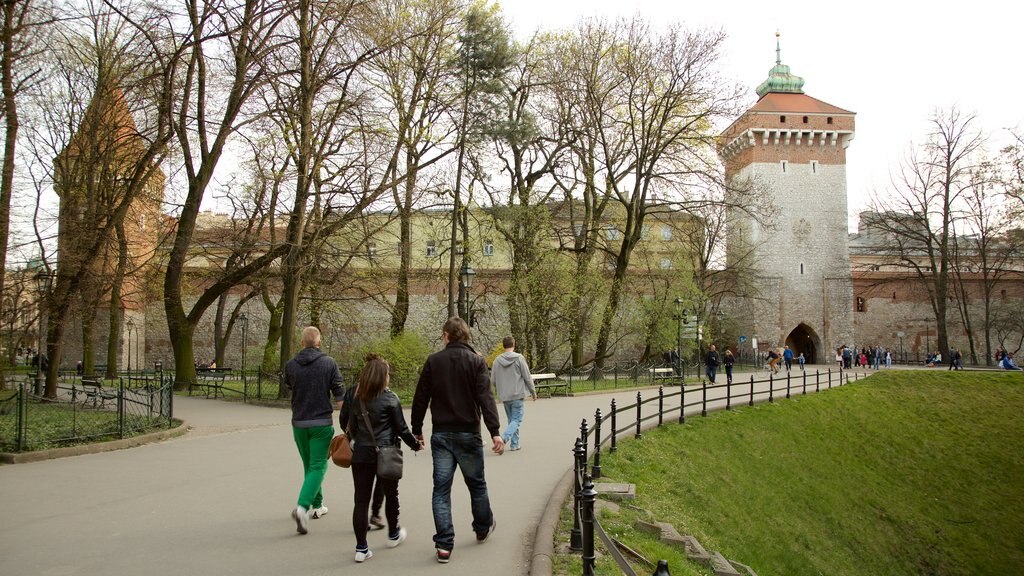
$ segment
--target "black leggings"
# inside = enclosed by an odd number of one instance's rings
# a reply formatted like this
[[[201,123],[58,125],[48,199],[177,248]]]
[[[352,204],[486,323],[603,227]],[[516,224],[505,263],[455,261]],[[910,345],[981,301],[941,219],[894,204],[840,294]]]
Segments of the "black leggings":
[[[366,537],[368,529],[368,517],[374,486],[374,481],[376,478],[377,489],[383,494],[385,501],[385,512],[390,536],[399,529],[399,505],[398,480],[390,480],[376,477],[376,463],[365,463],[353,462],[351,466],[354,489],[354,503],[352,519],[353,527],[357,541],[357,547],[362,547],[367,545]]]

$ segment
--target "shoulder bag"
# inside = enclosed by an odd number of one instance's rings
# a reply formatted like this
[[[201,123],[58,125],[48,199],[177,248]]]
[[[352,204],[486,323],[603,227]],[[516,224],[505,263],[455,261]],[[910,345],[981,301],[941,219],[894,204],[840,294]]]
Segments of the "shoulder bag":
[[[384,446],[377,446],[376,438],[365,407],[361,401],[359,401],[359,406],[361,410],[363,419],[366,425],[376,450],[377,456],[377,476],[384,479],[394,480],[398,480],[402,478],[403,470],[403,453],[399,444]]]
[[[352,458],[352,451],[349,438],[345,431],[342,431],[333,438],[329,446],[328,455],[332,462],[339,467],[347,468],[351,466]],[[352,417],[350,412],[348,429],[351,429]]]

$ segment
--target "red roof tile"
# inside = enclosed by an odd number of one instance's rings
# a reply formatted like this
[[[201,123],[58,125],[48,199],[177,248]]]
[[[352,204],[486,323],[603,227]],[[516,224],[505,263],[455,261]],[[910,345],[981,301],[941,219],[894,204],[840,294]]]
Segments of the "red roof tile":
[[[748,111],[753,112],[782,113],[811,113],[834,114],[854,114],[854,112],[842,109],[807,95],[794,93],[767,93]]]

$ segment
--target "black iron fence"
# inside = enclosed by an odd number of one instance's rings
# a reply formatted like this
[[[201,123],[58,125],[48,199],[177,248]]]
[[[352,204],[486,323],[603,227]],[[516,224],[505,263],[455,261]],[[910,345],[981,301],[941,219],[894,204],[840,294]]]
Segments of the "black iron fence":
[[[60,382],[56,399],[44,398],[33,394],[34,383],[27,380],[13,382],[13,388],[0,392],[0,451],[23,452],[72,445],[100,439],[119,439],[144,431],[172,426],[173,414],[173,375],[155,373],[150,375],[133,375],[107,381],[98,378],[80,377]]]
[[[607,444],[609,452],[616,452],[619,437],[631,435],[640,440],[645,423],[648,427],[664,425],[666,417],[675,417],[680,424],[685,423],[688,411],[705,417],[710,410],[721,409],[730,410],[733,406],[744,404],[751,406],[756,402],[773,402],[778,398],[815,392],[851,383],[850,371],[828,369],[824,372],[793,372],[776,377],[773,373],[758,381],[753,374],[747,380],[713,384],[703,379],[698,386],[675,385],[676,390],[666,394],[664,386],[659,386],[656,394],[644,399],[641,392],[636,392],[636,402],[625,406],[619,406],[614,398],[610,402],[609,410],[603,414],[601,408],[596,408],[592,428],[584,418],[573,448],[573,499],[574,519],[570,537],[570,549],[582,554],[584,576],[593,576],[595,560],[595,533],[605,542],[607,551],[626,575],[636,576],[629,564],[607,538],[594,512],[594,505],[597,495],[593,481],[601,477],[601,450]],[[852,380],[857,381],[862,374],[853,371]],[[592,462],[589,452],[592,445]]]

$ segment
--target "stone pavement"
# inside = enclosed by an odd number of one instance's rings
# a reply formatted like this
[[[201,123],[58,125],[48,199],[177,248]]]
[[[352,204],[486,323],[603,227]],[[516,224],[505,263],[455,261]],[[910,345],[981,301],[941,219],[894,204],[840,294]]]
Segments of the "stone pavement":
[[[299,536],[289,515],[301,484],[301,465],[292,440],[288,410],[193,398],[176,398],[175,414],[194,428],[186,437],[126,450],[0,467],[0,573],[6,576],[129,575],[165,576],[200,575],[313,575],[365,570],[381,574],[420,572],[456,574],[528,574],[534,536],[552,490],[572,464],[570,451],[583,417],[591,421],[597,407],[606,413],[612,396],[621,407],[635,401],[636,390],[528,401],[522,431],[523,450],[498,456],[487,450],[485,464],[492,506],[499,526],[489,542],[477,545],[471,530],[468,492],[458,477],[453,487],[453,511],[457,541],[450,565],[438,565],[433,557],[431,501],[431,459],[428,451],[406,456],[405,478],[401,482],[402,523],[410,537],[400,548],[386,549],[384,530],[369,533],[374,557],[363,565],[353,563],[355,541],[351,526],[351,477],[349,471],[331,466],[324,483],[325,503],[331,510],[325,518],[310,521],[310,534]],[[699,387],[688,387],[687,402],[699,399]],[[750,377],[737,373],[736,380]]]

